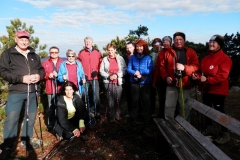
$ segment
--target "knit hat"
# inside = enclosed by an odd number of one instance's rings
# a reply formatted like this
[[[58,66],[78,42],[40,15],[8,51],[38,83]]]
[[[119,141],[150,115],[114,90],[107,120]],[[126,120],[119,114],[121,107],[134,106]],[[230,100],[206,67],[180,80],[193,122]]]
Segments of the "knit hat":
[[[162,42],[160,38],[155,38],[152,42],[152,46],[157,45],[162,45]]]
[[[185,37],[186,37],[184,33],[182,32],[177,32],[173,35],[173,39],[175,39],[176,36],[181,36],[184,40],[185,42]]]
[[[209,41],[216,41],[219,45],[222,49],[224,46],[224,38],[222,36],[218,35],[213,35]]]
[[[162,42],[167,41],[171,44],[172,42],[172,38],[169,36],[165,36],[164,38],[163,36]]]

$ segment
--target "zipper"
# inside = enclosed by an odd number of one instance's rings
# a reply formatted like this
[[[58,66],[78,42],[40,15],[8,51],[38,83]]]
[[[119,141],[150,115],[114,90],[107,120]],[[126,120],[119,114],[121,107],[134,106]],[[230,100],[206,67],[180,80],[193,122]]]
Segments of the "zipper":
[[[89,67],[90,79],[91,77],[91,62],[90,51],[89,53]]]
[[[28,74],[29,76],[31,72],[29,63],[28,59],[24,56],[25,57],[25,61],[27,65],[28,71],[29,73]]]
[[[25,58],[25,60],[28,70],[29,73],[28,74],[29,76],[31,72],[29,63],[28,58],[28,54],[26,58],[24,55]],[[31,91],[31,86],[29,89],[30,93]]]

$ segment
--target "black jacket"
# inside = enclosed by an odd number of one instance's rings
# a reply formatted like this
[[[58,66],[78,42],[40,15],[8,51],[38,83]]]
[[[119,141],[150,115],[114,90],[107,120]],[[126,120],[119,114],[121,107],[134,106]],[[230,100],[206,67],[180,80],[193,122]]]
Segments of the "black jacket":
[[[11,47],[12,48],[7,49],[2,53],[0,61],[0,77],[9,82],[9,93],[26,93],[28,90],[27,84],[23,84],[23,77],[24,75],[33,74],[39,74],[40,76],[40,80],[44,79],[45,73],[44,68],[42,67],[40,58],[35,52],[35,50],[30,47],[28,49],[31,51],[27,54],[28,59],[23,55],[16,50],[15,46]],[[35,85],[31,84],[29,88],[29,92],[34,92],[35,90]]]
[[[72,133],[76,128],[78,126],[76,126],[68,120],[68,113],[66,105],[66,102],[64,101],[64,97],[65,96],[61,95],[58,97],[57,106],[57,123],[65,130]],[[79,95],[74,94],[76,95],[73,95],[73,104],[76,110],[75,115],[76,116],[78,117],[78,123],[80,119],[84,120],[86,117],[86,108],[83,102],[79,96]]]

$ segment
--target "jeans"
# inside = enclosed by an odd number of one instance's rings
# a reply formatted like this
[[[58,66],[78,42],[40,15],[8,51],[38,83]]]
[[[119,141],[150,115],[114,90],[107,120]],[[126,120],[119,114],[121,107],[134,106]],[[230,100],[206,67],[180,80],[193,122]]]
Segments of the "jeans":
[[[89,92],[89,88],[90,86],[92,87],[93,95],[93,104],[96,103],[96,112],[101,112],[100,104],[99,89],[99,81],[97,80],[89,80],[87,81],[88,85],[87,84],[88,88],[88,92]],[[94,89],[95,87],[95,91]],[[89,93],[88,94],[89,96]]]
[[[7,117],[4,123],[4,144],[7,144],[7,146],[13,146],[16,141],[18,131],[19,121],[21,110],[24,105],[25,107],[24,122],[22,131],[21,140],[29,140],[33,135],[33,129],[36,117],[37,104],[35,92],[31,92],[30,94],[29,92],[29,98],[27,98],[27,93],[11,94],[9,94],[5,110],[6,110]],[[25,105],[24,104],[23,106],[24,102],[26,102]],[[28,103],[28,99],[29,101],[29,106]],[[28,131],[27,133],[25,132]]]
[[[47,111],[48,115],[48,128],[50,128],[54,127],[54,126],[56,119],[56,102],[57,104],[55,94],[49,94],[47,95],[48,99],[48,113]]]

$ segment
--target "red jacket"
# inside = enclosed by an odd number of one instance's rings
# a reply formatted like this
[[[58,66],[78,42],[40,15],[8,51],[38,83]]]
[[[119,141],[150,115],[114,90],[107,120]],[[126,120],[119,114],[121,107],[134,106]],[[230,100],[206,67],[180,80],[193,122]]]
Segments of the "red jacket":
[[[196,53],[193,49],[186,47],[185,46],[186,54],[186,63],[184,66],[185,68],[183,74],[182,81],[182,85],[184,89],[189,89],[190,87],[190,80],[192,73],[193,73],[198,70],[199,66],[199,63],[198,58]],[[170,77],[174,80],[176,80],[175,74],[176,58],[176,51],[171,48],[167,48],[166,50],[162,50],[165,52],[164,57],[165,58],[160,58],[160,62],[156,62],[156,63],[160,63],[160,73],[162,78],[165,79],[168,77]],[[173,85],[168,85],[171,86],[175,86],[175,84],[171,84]]]
[[[53,63],[51,59],[50,58],[48,59],[42,63],[42,65],[46,73],[44,78],[46,82],[46,94],[53,94],[55,93],[55,89],[56,89],[54,84],[54,80],[49,78],[49,74],[53,72],[54,68],[53,67]],[[56,65],[57,73],[58,71],[58,70],[60,66],[60,64],[64,61],[60,58],[59,57]],[[58,94],[61,86],[61,84],[60,83],[56,83],[58,84]]]
[[[211,53],[203,58],[201,62],[201,71],[207,78],[206,84],[205,82],[204,85],[204,92],[206,92],[212,94],[228,95],[229,87],[229,83],[228,79],[229,73],[231,69],[232,65],[232,61],[229,56],[225,54],[222,50],[220,50],[215,53]]]
[[[100,66],[102,59],[102,55],[99,50],[93,49],[92,52],[90,52],[86,49],[84,49],[80,51],[78,55],[78,58],[82,64],[84,72],[87,76],[88,80],[92,80],[91,74],[93,71],[93,70],[98,72],[97,78],[96,76],[94,79],[98,79],[99,77],[99,72]]]
[[[159,54],[158,54],[154,68],[154,72],[152,84],[155,85],[156,85],[157,82],[161,79],[162,79],[162,77],[160,71],[160,64],[162,59],[164,59],[164,55],[165,55],[166,48],[163,48]]]

